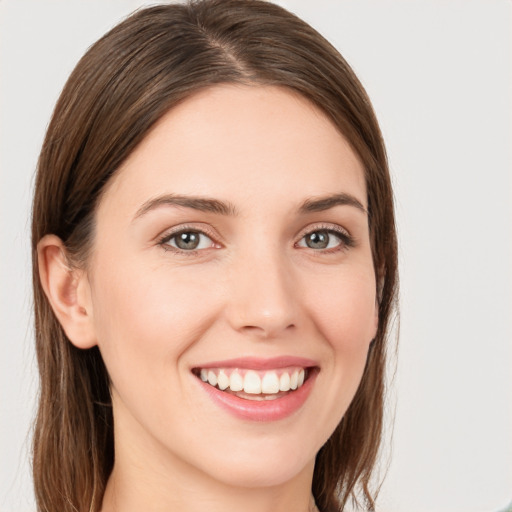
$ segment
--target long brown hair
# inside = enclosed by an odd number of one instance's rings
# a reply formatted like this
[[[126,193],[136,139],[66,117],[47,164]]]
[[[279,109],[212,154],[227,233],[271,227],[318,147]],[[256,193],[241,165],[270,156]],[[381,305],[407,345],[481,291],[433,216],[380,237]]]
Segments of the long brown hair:
[[[40,398],[34,438],[33,469],[38,510],[47,512],[98,511],[114,459],[113,423],[108,374],[97,348],[78,350],[66,337],[41,288],[37,258],[37,242],[49,232],[61,237],[75,265],[85,265],[94,237],[94,215],[103,187],[152,127],[168,110],[201,89],[220,83],[262,84],[284,86],[301,94],[325,112],[361,158],[365,168],[373,261],[378,278],[379,326],[358,391],[342,421],[317,456],[312,491],[320,510],[342,510],[349,499],[359,497],[366,509],[373,509],[375,496],[370,487],[372,472],[376,463],[383,423],[385,351],[390,316],[394,310],[397,285],[397,253],[392,194],[384,143],[369,100],[361,84],[340,54],[314,29],[282,8],[260,0],[205,0],[182,5],[162,5],[139,10],[96,42],[79,62],[65,86],[55,108],[39,158],[33,207],[32,237],[36,346],[40,376]]]

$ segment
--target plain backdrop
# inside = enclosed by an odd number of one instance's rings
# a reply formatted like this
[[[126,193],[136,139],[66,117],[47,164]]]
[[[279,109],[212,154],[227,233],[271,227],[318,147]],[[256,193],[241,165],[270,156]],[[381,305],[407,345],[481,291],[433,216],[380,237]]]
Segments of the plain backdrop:
[[[359,0],[325,1],[290,0],[278,2],[311,23],[339,49],[359,76],[372,99],[386,139],[395,189],[400,242],[401,286],[401,331],[397,369],[391,394],[388,421],[395,417],[393,441],[387,435],[386,452],[393,456],[382,491],[379,510],[386,512],[498,512],[512,500],[512,285],[511,32],[511,0]],[[37,156],[54,103],[70,71],[89,45],[143,2],[131,0],[0,0],[0,408],[0,511],[5,512],[35,511],[30,474],[30,428],[37,391],[37,379],[31,322],[29,219],[32,183]]]

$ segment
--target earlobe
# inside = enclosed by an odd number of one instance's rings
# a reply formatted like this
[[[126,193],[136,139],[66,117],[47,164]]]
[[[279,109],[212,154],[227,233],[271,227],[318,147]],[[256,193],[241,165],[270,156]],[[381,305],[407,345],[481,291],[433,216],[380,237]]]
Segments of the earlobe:
[[[92,314],[92,307],[89,284],[86,273],[82,270],[71,268],[66,257],[66,250],[61,239],[54,235],[47,235],[39,241],[37,248],[38,254],[39,277],[44,291],[57,318],[68,338],[77,347],[83,349],[91,348],[97,344],[95,336]]]

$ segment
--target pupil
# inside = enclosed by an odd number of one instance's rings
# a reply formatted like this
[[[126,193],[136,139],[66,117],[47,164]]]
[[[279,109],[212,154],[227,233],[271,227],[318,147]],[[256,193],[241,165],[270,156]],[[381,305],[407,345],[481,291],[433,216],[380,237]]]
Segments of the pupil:
[[[185,249],[192,250],[196,248],[199,244],[199,234],[192,232],[185,232],[178,235],[176,239],[176,245],[181,249]]]
[[[318,231],[308,235],[306,239],[306,243],[310,248],[317,249],[323,249],[327,247],[329,242],[329,234],[325,231]]]

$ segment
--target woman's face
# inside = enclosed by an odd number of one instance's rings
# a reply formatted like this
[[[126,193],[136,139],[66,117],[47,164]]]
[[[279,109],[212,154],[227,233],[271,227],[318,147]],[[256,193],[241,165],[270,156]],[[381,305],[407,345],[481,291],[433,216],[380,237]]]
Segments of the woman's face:
[[[223,85],[201,92],[170,111],[141,143],[110,182],[97,210],[97,228],[87,277],[89,289],[88,312],[95,338],[111,377],[116,439],[116,465],[133,465],[160,474],[193,472],[226,483],[243,486],[278,485],[313,469],[315,455],[339,423],[357,389],[377,326],[376,285],[369,238],[365,181],[361,161],[326,116],[300,96],[280,88]]]

